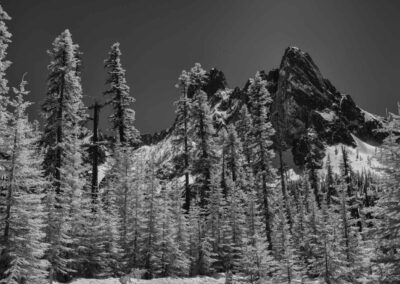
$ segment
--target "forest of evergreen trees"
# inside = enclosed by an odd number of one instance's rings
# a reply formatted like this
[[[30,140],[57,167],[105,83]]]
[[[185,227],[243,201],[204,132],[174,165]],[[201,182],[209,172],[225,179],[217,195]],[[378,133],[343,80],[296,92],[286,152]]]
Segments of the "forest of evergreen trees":
[[[243,105],[236,120],[223,127],[216,127],[211,115],[209,100],[203,89],[208,73],[198,64],[180,75],[177,86],[181,96],[176,103],[176,119],[172,133],[173,173],[167,178],[159,172],[159,160],[155,153],[138,162],[134,153],[141,145],[139,132],[135,127],[134,99],[126,82],[119,43],[113,44],[104,63],[107,89],[94,105],[85,107],[81,83],[82,53],[67,29],[53,41],[48,53],[51,59],[48,68],[47,91],[42,107],[42,124],[28,119],[27,109],[31,104],[24,76],[19,86],[9,89],[6,72],[11,63],[7,58],[7,48],[12,39],[5,23],[11,18],[0,7],[0,141],[3,166],[7,174],[0,191],[0,283],[21,284],[66,283],[75,278],[95,278],[118,277],[135,271],[147,279],[170,276],[185,277],[218,273],[232,273],[247,283],[291,283],[295,280],[307,281],[317,279],[330,283],[400,283],[400,116],[391,113],[384,130],[389,133],[378,154],[384,167],[380,176],[352,171],[345,148],[338,149],[342,152],[341,173],[335,175],[329,161],[325,167],[321,161],[325,151],[315,138],[315,133],[311,127],[303,141],[308,148],[300,181],[289,180],[284,173],[284,167],[274,168],[272,161],[279,147],[273,147],[274,137],[279,137],[279,129],[274,130],[270,120],[271,97],[267,89],[267,82],[258,72],[250,81],[247,89],[248,103]],[[113,111],[109,120],[112,137],[108,139],[99,136],[97,111],[107,104]],[[106,159],[110,167],[99,185],[98,166]]]

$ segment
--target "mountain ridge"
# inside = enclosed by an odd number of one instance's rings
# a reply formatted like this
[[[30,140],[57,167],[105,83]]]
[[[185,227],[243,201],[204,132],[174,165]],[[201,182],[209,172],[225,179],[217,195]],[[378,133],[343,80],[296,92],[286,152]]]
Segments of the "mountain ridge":
[[[261,76],[268,82],[267,87],[272,99],[271,110],[271,121],[275,129],[280,128],[281,132],[280,141],[275,137],[274,148],[280,143],[284,151],[290,150],[297,166],[302,166],[305,149],[301,148],[301,139],[310,127],[314,129],[320,142],[327,146],[342,144],[353,147],[357,146],[354,136],[367,143],[374,145],[379,145],[387,134],[381,131],[384,123],[383,119],[358,107],[350,95],[338,91],[328,79],[324,78],[318,67],[309,54],[296,47],[288,47],[285,51],[279,67],[270,71],[260,71]],[[217,131],[237,120],[239,111],[244,104],[249,105],[249,95],[247,91],[249,81],[241,88],[228,89],[224,72],[212,67],[207,73],[207,79],[202,89],[207,94],[213,115],[213,120]],[[168,136],[173,135],[175,121],[170,128],[153,134],[142,135],[143,145],[153,145],[166,140]],[[188,95],[190,98],[192,92],[189,87]],[[280,117],[274,118],[278,113]]]

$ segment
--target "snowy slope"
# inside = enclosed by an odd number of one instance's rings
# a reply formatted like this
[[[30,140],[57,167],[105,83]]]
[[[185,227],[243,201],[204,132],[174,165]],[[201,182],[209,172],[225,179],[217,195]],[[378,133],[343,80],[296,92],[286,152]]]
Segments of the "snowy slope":
[[[142,169],[145,163],[152,161],[158,169],[161,166],[167,166],[167,164],[171,162],[176,150],[172,145],[171,135],[161,142],[157,144],[149,145],[145,145],[136,150],[131,158],[133,163],[133,167],[132,170],[138,169]],[[110,154],[107,158],[105,163],[99,166],[98,181],[99,183],[103,180],[107,173],[111,168],[113,163],[113,159]]]
[[[331,145],[326,147],[326,154],[323,160],[323,168],[321,171],[322,175],[325,172],[328,156],[330,157],[332,166],[334,173],[340,174],[340,166],[343,158],[341,148],[344,146],[348,154],[351,165],[354,172],[361,172],[366,171],[379,176],[379,170],[382,166],[378,160],[379,148],[364,142],[352,134],[352,137],[356,143],[357,147],[353,147],[342,144]],[[167,168],[172,168],[172,159],[178,150],[172,144],[172,137],[170,136],[160,143],[151,145],[146,145],[139,148],[134,154],[132,160],[134,163],[132,170],[136,168],[143,168],[145,161],[153,160],[158,169],[162,167]],[[284,152],[284,160],[289,168],[287,174],[288,180],[298,180],[300,177],[298,168],[293,162],[293,158],[290,150]],[[112,164],[111,157],[109,157],[106,163],[99,167],[99,182],[102,180]],[[190,183],[193,183],[193,177],[190,175]],[[183,180],[183,176],[179,178]]]
[[[382,120],[375,115],[371,114],[371,113],[364,110],[360,108],[361,111],[365,119],[365,121],[380,121]]]
[[[223,277],[217,279],[209,277],[196,277],[194,278],[162,278],[150,280],[145,280],[131,279],[131,282],[125,284],[225,284],[225,278]],[[79,279],[72,282],[69,284],[121,284],[118,278],[110,278],[108,279],[99,280],[95,279]],[[292,279],[293,284],[299,283],[314,284],[322,284],[323,282],[316,280],[307,280],[304,282],[299,281],[301,280]],[[274,283],[262,283],[265,284],[283,284],[288,282],[278,283]],[[242,282],[233,282],[239,284]]]
[[[336,173],[340,173],[340,165],[343,159],[341,147],[345,147],[346,151],[347,151],[350,163],[354,172],[360,172],[365,171],[370,172],[374,174],[379,175],[379,170],[382,166],[378,160],[377,155],[379,148],[370,145],[362,141],[358,138],[352,134],[352,136],[357,145],[355,148],[347,145],[339,144],[326,147],[326,155],[323,161],[324,166],[323,171],[325,170],[328,157],[329,156],[331,160],[332,169]]]
[[[195,278],[178,279],[176,278],[162,278],[150,280],[145,280],[131,279],[131,283],[127,282],[130,284],[222,284],[226,282],[224,278],[217,279],[208,277],[197,277]],[[72,282],[71,284],[121,284],[120,280],[116,278],[110,278],[108,279],[79,279]]]

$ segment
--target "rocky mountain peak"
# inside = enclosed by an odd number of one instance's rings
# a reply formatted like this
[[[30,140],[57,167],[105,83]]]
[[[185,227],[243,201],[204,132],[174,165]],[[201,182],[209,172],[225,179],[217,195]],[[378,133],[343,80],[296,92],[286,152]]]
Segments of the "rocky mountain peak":
[[[381,127],[381,121],[374,116],[369,114],[358,107],[350,96],[337,91],[335,87],[326,79],[322,75],[319,69],[312,59],[310,55],[296,47],[289,47],[286,50],[282,59],[277,80],[272,83],[276,91],[272,93],[274,100],[272,107],[273,112],[281,113],[280,119],[283,129],[284,139],[287,145],[295,145],[302,135],[306,132],[308,128],[314,128],[321,140],[329,145],[339,143],[343,143],[349,145],[355,145],[355,141],[352,137],[353,134],[367,142],[378,143],[382,140],[382,135],[373,131]]]
[[[353,100],[350,95],[339,92],[330,81],[324,78],[319,69],[309,54],[296,47],[288,47],[285,51],[279,67],[268,72],[260,71],[261,76],[268,82],[267,86],[273,100],[271,107],[271,120],[275,129],[280,129],[282,142],[286,150],[292,150],[294,156],[300,156],[302,149],[295,148],[311,128],[316,134],[320,142],[326,145],[334,145],[340,143],[352,146],[356,145],[353,135],[368,143],[379,144],[385,136],[382,132],[375,132],[382,127],[381,119],[359,108]],[[223,72],[214,68],[207,72],[207,79],[202,89],[207,93],[217,129],[234,122],[238,119],[238,112],[244,104],[249,104],[249,95],[247,89],[249,82],[242,88],[237,87],[232,90],[227,88],[227,81]],[[145,144],[161,143],[164,138],[173,133],[173,127],[156,135],[145,135],[143,140]],[[188,97],[192,97],[190,88]]]
[[[322,93],[325,89],[325,84],[321,72],[308,53],[305,52],[296,47],[288,47],[285,52],[281,61],[280,69],[280,73],[282,77],[289,76],[294,76],[292,77],[285,77],[291,80],[300,80],[304,84],[309,84],[315,86]]]

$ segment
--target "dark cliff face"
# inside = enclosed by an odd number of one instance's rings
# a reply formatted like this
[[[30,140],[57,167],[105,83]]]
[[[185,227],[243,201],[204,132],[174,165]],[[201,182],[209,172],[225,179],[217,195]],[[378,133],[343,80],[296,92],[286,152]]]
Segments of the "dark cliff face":
[[[367,142],[378,145],[386,135],[382,132],[375,131],[382,128],[382,120],[364,111],[357,106],[350,95],[344,94],[338,91],[329,80],[325,79],[309,54],[295,47],[288,47],[284,54],[279,67],[268,72],[261,71],[261,75],[268,83],[268,89],[273,99],[271,107],[271,119],[275,129],[280,127],[284,148],[291,149],[295,157],[303,153],[297,153],[299,147],[292,147],[300,143],[309,129],[313,129],[321,143],[331,145],[339,143],[356,146],[352,134]],[[237,87],[232,90],[228,90],[224,73],[214,68],[207,73],[207,80],[202,89],[207,93],[214,116],[215,125],[217,129],[238,120],[238,112],[243,104],[249,104],[249,96],[247,89],[249,82],[241,89]],[[144,135],[144,144],[151,144],[158,143],[173,132],[173,125],[169,130],[153,135]]]
[[[294,145],[299,140],[301,135],[306,132],[307,128],[313,127],[321,140],[328,144],[344,143],[350,145],[355,145],[351,133],[363,140],[372,143],[380,143],[383,137],[382,134],[375,133],[375,130],[382,127],[381,121],[360,109],[355,103],[349,95],[341,93],[326,79],[324,79],[319,69],[308,54],[295,47],[291,47],[286,50],[281,62],[277,80],[272,82],[270,90],[273,97],[272,113],[279,112],[283,127],[282,133],[285,141],[288,146]]]

